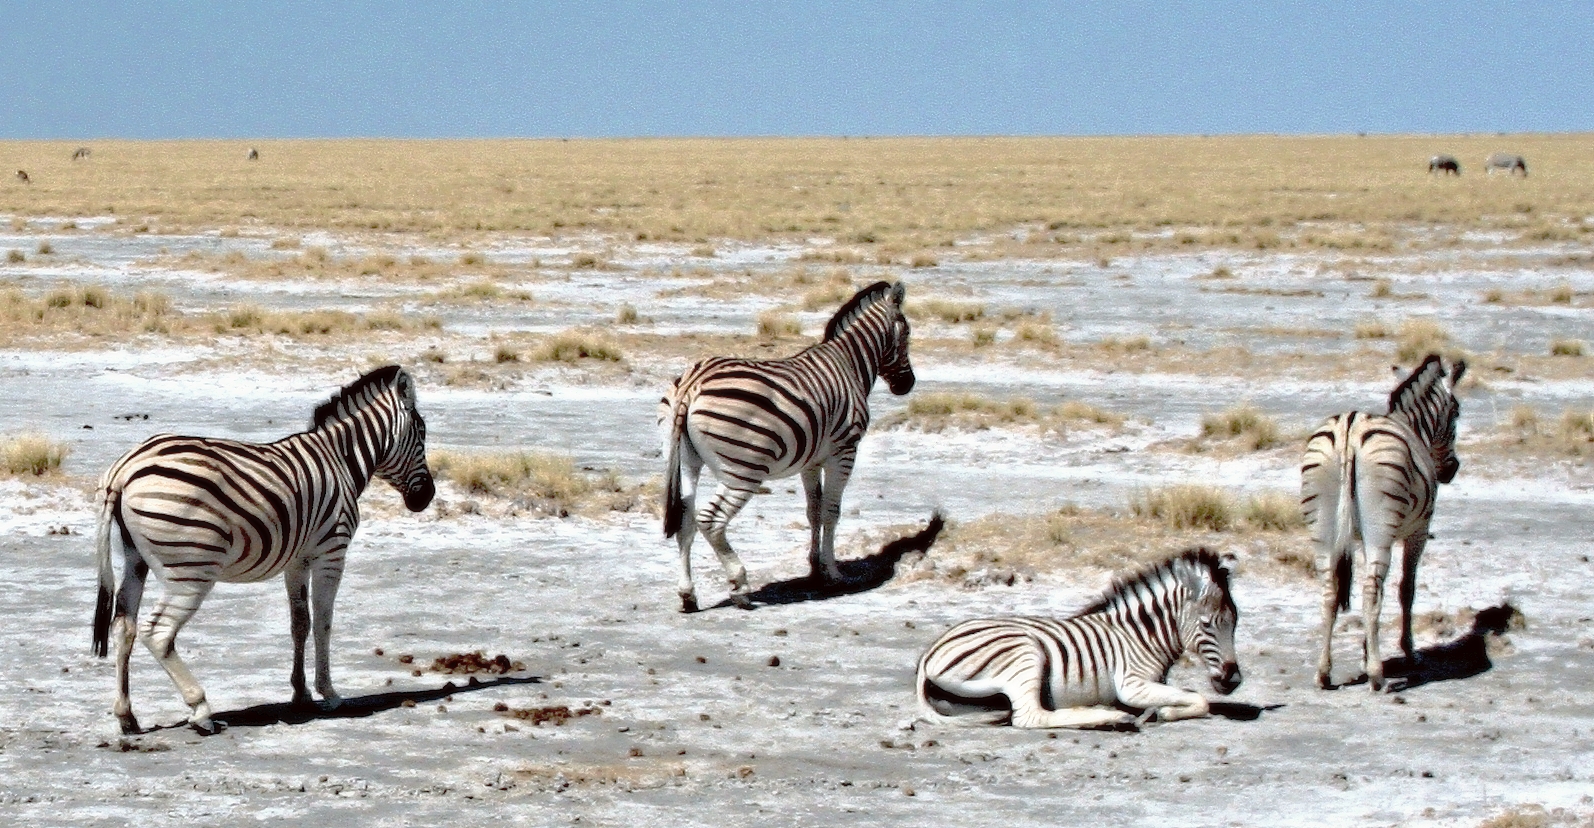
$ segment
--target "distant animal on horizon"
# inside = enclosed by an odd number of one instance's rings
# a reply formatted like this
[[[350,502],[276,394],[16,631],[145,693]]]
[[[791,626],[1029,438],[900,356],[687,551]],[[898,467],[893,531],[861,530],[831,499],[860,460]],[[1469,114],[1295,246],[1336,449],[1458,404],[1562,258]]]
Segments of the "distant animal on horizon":
[[[1491,174],[1497,170],[1503,170],[1510,174],[1520,173],[1525,178],[1529,173],[1523,156],[1505,153],[1492,153],[1486,160],[1486,174]]]
[[[176,652],[175,638],[217,582],[255,582],[283,574],[289,602],[294,661],[291,678],[295,706],[313,703],[304,675],[306,638],[315,622],[315,688],[329,708],[341,704],[329,675],[331,612],[344,568],[346,550],[360,522],[358,499],[374,475],[396,487],[410,511],[422,511],[432,500],[436,489],[425,458],[425,423],[417,408],[413,381],[399,366],[387,366],[364,375],[315,409],[309,430],[268,444],[172,435],[155,435],[117,460],[100,479],[96,555],[100,587],[93,624],[93,651],[104,658],[110,640],[115,640],[117,692],[113,709],[125,734],[141,733],[129,699],[129,664],[136,634],[164,668],[191,709],[190,726],[204,734],[216,732],[204,691]],[[165,592],[151,615],[139,625],[138,614],[146,576],[153,571]],[[113,580],[112,546],[120,544],[123,564],[119,589]]]
[[[22,183],[32,183],[27,171],[19,169],[17,170],[15,175],[16,179]]]
[[[814,579],[841,580],[834,558],[834,538],[844,489],[853,469],[858,445],[870,421],[868,399],[877,376],[885,380],[892,394],[905,395],[916,384],[909,356],[909,324],[903,312],[905,286],[881,281],[857,291],[829,320],[822,341],[789,358],[764,360],[713,357],[689,366],[660,400],[659,417],[667,460],[664,485],[664,534],[677,539],[680,563],[678,590],[683,612],[695,612],[698,606],[691,574],[691,546],[699,526],[715,552],[731,585],[731,600],[740,608],[749,608],[747,571],[726,538],[728,523],[769,480],[800,474],[805,492],[810,533],[809,568]],[[706,465],[718,482],[713,500],[699,511],[695,504],[697,481]]]
[[[1167,685],[1168,670],[1188,652],[1205,665],[1214,691],[1227,696],[1243,682],[1233,643],[1238,614],[1230,589],[1230,572],[1224,560],[1206,548],[1194,548],[1115,582],[1106,594],[1086,608],[1066,618],[1008,617],[971,620],[958,624],[935,641],[920,658],[916,673],[916,691],[921,713],[932,721],[962,724],[1010,724],[1026,728],[1132,728],[1150,718],[1166,721],[1203,717],[1210,713],[1210,704],[1201,694]],[[1117,705],[1143,710],[1140,717],[1113,707]]]
[[[87,147],[80,147],[76,149],[72,155],[72,160],[75,161],[89,158],[91,154],[91,150]]]
[[[1402,572],[1399,594],[1401,613],[1400,648],[1408,661],[1413,657],[1412,614],[1418,565],[1428,539],[1438,485],[1452,482],[1461,465],[1454,448],[1460,403],[1454,392],[1466,371],[1466,362],[1458,359],[1448,366],[1439,354],[1431,354],[1390,393],[1388,413],[1380,415],[1354,411],[1328,418],[1308,439],[1301,466],[1302,512],[1314,542],[1319,568],[1325,578],[1322,600],[1322,644],[1315,678],[1322,689],[1332,689],[1332,638],[1338,611],[1349,609],[1354,557],[1361,557],[1365,674],[1374,693],[1386,689],[1379,635],[1383,588],[1389,570],[1393,542],[1403,541]]]
[[[1431,158],[1428,167],[1429,174],[1439,173],[1458,176],[1462,173],[1459,161],[1456,157],[1445,154],[1440,154]]]
[[[252,161],[258,161],[260,157],[257,148],[250,148],[245,160]]]

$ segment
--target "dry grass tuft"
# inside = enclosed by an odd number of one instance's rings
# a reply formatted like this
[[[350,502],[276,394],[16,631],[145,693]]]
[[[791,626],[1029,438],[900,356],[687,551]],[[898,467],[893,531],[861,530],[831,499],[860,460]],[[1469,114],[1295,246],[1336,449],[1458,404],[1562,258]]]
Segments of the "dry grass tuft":
[[[429,461],[437,477],[451,482],[472,494],[514,499],[518,504],[539,512],[563,517],[587,507],[601,505],[605,508],[612,507],[613,495],[624,492],[618,476],[611,472],[589,472],[577,468],[569,456],[526,451],[498,453],[474,453],[439,451],[431,454]],[[595,497],[606,502],[594,504]]]
[[[760,337],[771,340],[783,338],[800,336],[802,332],[800,322],[792,315],[774,310],[762,312],[757,319],[757,329]]]
[[[1594,455],[1594,410],[1579,411],[1572,409],[1563,410],[1559,418],[1552,423],[1547,421],[1531,406],[1520,405],[1514,406],[1494,441],[1508,448],[1514,456],[1534,456],[1541,455],[1581,457]]]
[[[1560,356],[1581,357],[1585,355],[1585,344],[1582,340],[1557,338],[1551,341],[1550,352],[1551,356]]]
[[[1127,338],[1109,337],[1105,338],[1097,342],[1098,348],[1109,353],[1118,354],[1124,354],[1150,351],[1152,347],[1151,340],[1146,336],[1136,336]]]
[[[1232,496],[1222,489],[1205,485],[1183,484],[1157,489],[1142,490],[1131,497],[1130,508],[1134,516],[1159,521],[1174,529],[1203,529],[1216,532],[1228,531],[1236,523],[1236,508]]]
[[[5,439],[0,446],[0,467],[11,476],[43,476],[57,472],[69,452],[69,448],[65,443],[56,441],[42,433],[26,433]]]
[[[639,323],[640,317],[638,309],[628,303],[622,303],[615,316],[615,323],[619,325],[633,325]]]
[[[618,362],[624,357],[617,345],[602,338],[573,330],[560,333],[545,341],[536,351],[534,357],[537,361],[550,362],[567,362],[571,363],[586,359]]]
[[[1381,339],[1388,338],[1391,334],[1389,328],[1381,321],[1374,319],[1366,319],[1357,322],[1354,329],[1354,339]]]
[[[1267,531],[1291,531],[1305,528],[1305,519],[1302,513],[1299,497],[1271,492],[1253,496],[1247,499],[1243,509],[1244,517],[1247,523],[1257,529]]]
[[[904,411],[880,419],[880,427],[887,428],[910,425],[926,432],[938,432],[949,428],[981,430],[993,427],[1036,425],[1044,429],[1065,433],[1069,425],[1078,424],[1116,427],[1124,423],[1121,416],[1079,401],[1069,401],[1054,407],[1041,406],[1026,398],[994,399],[967,392],[923,392],[910,397]]]
[[[911,319],[919,319],[936,318],[948,324],[956,324],[976,321],[984,318],[986,311],[984,304],[971,301],[962,301],[936,297],[910,298],[903,311]]]
[[[1451,345],[1450,333],[1435,321],[1424,318],[1410,318],[1401,324],[1396,345],[1396,357],[1403,362],[1414,363],[1431,353],[1441,353],[1452,355],[1457,352]]]
[[[1201,423],[1201,437],[1223,440],[1241,438],[1242,445],[1253,451],[1271,448],[1282,442],[1278,425],[1274,420],[1249,403],[1245,403],[1216,414],[1203,415]]]

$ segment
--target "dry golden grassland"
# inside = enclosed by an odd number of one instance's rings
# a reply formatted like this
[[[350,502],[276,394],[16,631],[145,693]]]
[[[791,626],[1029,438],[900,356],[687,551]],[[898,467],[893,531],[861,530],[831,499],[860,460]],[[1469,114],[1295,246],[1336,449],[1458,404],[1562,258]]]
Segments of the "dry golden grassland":
[[[541,513],[563,517],[573,513],[594,513],[615,510],[628,511],[644,507],[639,487],[626,487],[613,471],[597,471],[578,468],[569,456],[522,450],[498,453],[437,451],[430,453],[429,464],[440,479],[451,482],[468,495],[483,496],[511,500],[517,506]],[[479,505],[464,510],[480,510]]]
[[[926,392],[911,395],[904,410],[880,419],[878,425],[882,428],[907,426],[928,432],[938,432],[949,428],[976,430],[998,427],[1037,426],[1044,431],[1065,433],[1070,426],[1115,428],[1123,423],[1124,417],[1079,401],[1070,401],[1054,406],[1044,406],[1026,398],[994,399],[967,392]]]
[[[709,240],[821,236],[842,241],[832,260],[931,266],[941,249],[969,235],[994,233],[1032,248],[1088,246],[1108,254],[1133,248],[1211,246],[1267,249],[1291,246],[1376,251],[1411,242],[1402,227],[1443,227],[1438,243],[1454,242],[1460,229],[1496,230],[1526,242],[1590,239],[1587,206],[1594,201],[1594,136],[1581,134],[1489,136],[782,139],[516,140],[450,141],[340,140],[257,142],[262,160],[245,162],[247,143],[225,141],[95,142],[90,160],[72,162],[73,142],[0,142],[5,168],[29,170],[31,184],[9,178],[0,189],[0,212],[21,216],[117,216],[125,232],[252,227],[416,232],[455,239],[493,230],[551,234],[587,231],[634,239],[693,241],[707,255]],[[1502,147],[1525,154],[1533,173],[1526,180],[1482,175],[1482,156]],[[1437,150],[1455,153],[1467,169],[1460,179],[1429,178],[1424,163]]]

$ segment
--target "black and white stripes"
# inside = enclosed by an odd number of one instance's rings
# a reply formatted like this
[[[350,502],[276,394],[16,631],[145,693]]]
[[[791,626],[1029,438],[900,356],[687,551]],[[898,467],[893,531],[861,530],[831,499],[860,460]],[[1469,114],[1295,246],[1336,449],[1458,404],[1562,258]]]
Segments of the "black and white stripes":
[[[931,645],[918,662],[916,685],[921,710],[932,720],[969,724],[996,724],[1006,720],[1019,727],[1127,727],[1137,722],[1134,715],[1096,705],[1126,705],[1167,721],[1208,715],[1209,704],[1201,695],[1164,684],[1171,666],[1187,651],[1193,651],[1207,668],[1214,690],[1227,695],[1242,682],[1233,647],[1238,613],[1229,591],[1229,572],[1217,555],[1205,549],[1192,549],[1132,576],[1120,579],[1099,601],[1067,619],[1012,617],[971,620],[955,626]]]
[[[1338,611],[1349,607],[1354,550],[1363,543],[1363,605],[1366,673],[1370,687],[1377,692],[1385,686],[1379,643],[1379,619],[1384,581],[1390,568],[1392,543],[1402,540],[1401,621],[1401,650],[1409,658],[1413,653],[1411,618],[1418,564],[1428,539],[1437,486],[1451,481],[1461,466],[1453,450],[1460,407],[1454,392],[1467,367],[1460,359],[1447,368],[1443,358],[1430,354],[1391,394],[1386,416],[1354,411],[1329,418],[1309,438],[1302,461],[1302,509],[1316,548],[1319,571],[1324,573],[1322,645],[1316,675],[1319,686],[1331,688],[1332,634]]]
[[[214,730],[204,692],[175,652],[175,638],[216,582],[256,581],[284,574],[288,593],[295,658],[292,677],[295,704],[312,700],[304,678],[304,649],[311,622],[310,604],[313,583],[317,690],[331,706],[338,703],[329,675],[329,639],[333,602],[343,570],[345,550],[359,523],[358,498],[375,475],[401,491],[407,508],[419,512],[431,502],[435,489],[425,461],[425,429],[410,376],[395,365],[368,373],[316,409],[310,430],[269,444],[169,435],[154,436],[116,461],[100,480],[97,549],[100,588],[94,624],[94,650],[103,658],[111,638],[116,641],[118,690],[114,710],[125,733],[140,731],[129,698],[128,667],[146,574],[152,571],[164,585],[162,599],[135,632],[170,675],[192,710],[190,724],[205,733]],[[124,563],[120,589],[116,591],[111,559],[113,542],[120,542]]]
[[[690,366],[674,383],[660,403],[659,418],[664,434],[665,473],[664,524],[665,536],[677,538],[680,561],[678,591],[684,612],[698,607],[690,569],[690,547],[699,526],[724,566],[736,604],[747,607],[747,572],[725,537],[727,525],[767,480],[801,474],[811,533],[810,564],[815,577],[840,578],[833,556],[834,536],[842,494],[852,470],[858,444],[869,423],[868,397],[877,376],[884,378],[893,394],[907,394],[916,381],[909,359],[909,325],[903,314],[904,286],[879,282],[859,291],[829,320],[823,341],[789,358],[773,360],[710,358]],[[705,465],[719,482],[714,498],[703,509],[695,510],[696,481]]]

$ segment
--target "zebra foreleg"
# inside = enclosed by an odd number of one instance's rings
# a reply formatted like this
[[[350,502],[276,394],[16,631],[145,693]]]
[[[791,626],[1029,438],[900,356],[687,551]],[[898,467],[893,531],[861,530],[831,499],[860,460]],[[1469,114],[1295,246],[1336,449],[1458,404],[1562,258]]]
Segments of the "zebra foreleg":
[[[1209,702],[1200,694],[1163,684],[1131,676],[1120,681],[1117,691],[1120,701],[1129,706],[1143,709],[1154,714],[1157,720],[1167,722],[1208,716],[1210,712]]]
[[[824,465],[824,479],[822,490],[821,522],[823,527],[820,538],[815,572],[822,568],[826,579],[832,582],[840,581],[843,577],[835,560],[834,549],[836,526],[839,519],[842,496],[850,477],[855,458],[855,449],[848,448],[837,451]]]
[[[290,627],[294,653],[290,680],[293,690],[292,705],[299,707],[312,705],[313,701],[305,677],[305,649],[311,626],[309,590],[309,574],[307,568],[296,562],[287,567],[284,574],[290,613]]]
[[[341,697],[335,692],[330,676],[330,636],[335,598],[339,587],[344,564],[344,549],[340,548],[320,558],[311,565],[312,577],[312,601],[315,654],[316,691],[322,696],[324,708],[333,709],[341,705]]]
[[[822,554],[822,546],[824,519],[824,502],[823,467],[816,467],[802,471],[801,477],[804,488],[807,508],[807,518],[810,530],[810,548],[809,553],[810,579],[817,581],[828,575],[823,563]]]
[[[129,557],[124,563],[124,574],[118,592],[112,630],[116,648],[116,670],[117,694],[112,710],[117,717],[122,733],[131,735],[143,732],[131,709],[130,692],[130,658],[137,636],[137,619],[148,568],[142,559]]]
[[[750,490],[732,488],[721,483],[717,488],[715,498],[697,517],[697,521],[720,561],[731,589],[730,600],[741,609],[751,609],[751,603],[747,595],[749,590],[748,579],[745,567],[728,542],[726,535],[729,521],[745,506],[754,492]]]
[[[162,598],[151,614],[139,627],[139,637],[165,670],[191,709],[189,725],[204,735],[215,734],[218,729],[210,719],[211,712],[204,691],[175,650],[175,638],[214,585],[214,580],[199,571],[185,571],[189,580],[167,580]]]

